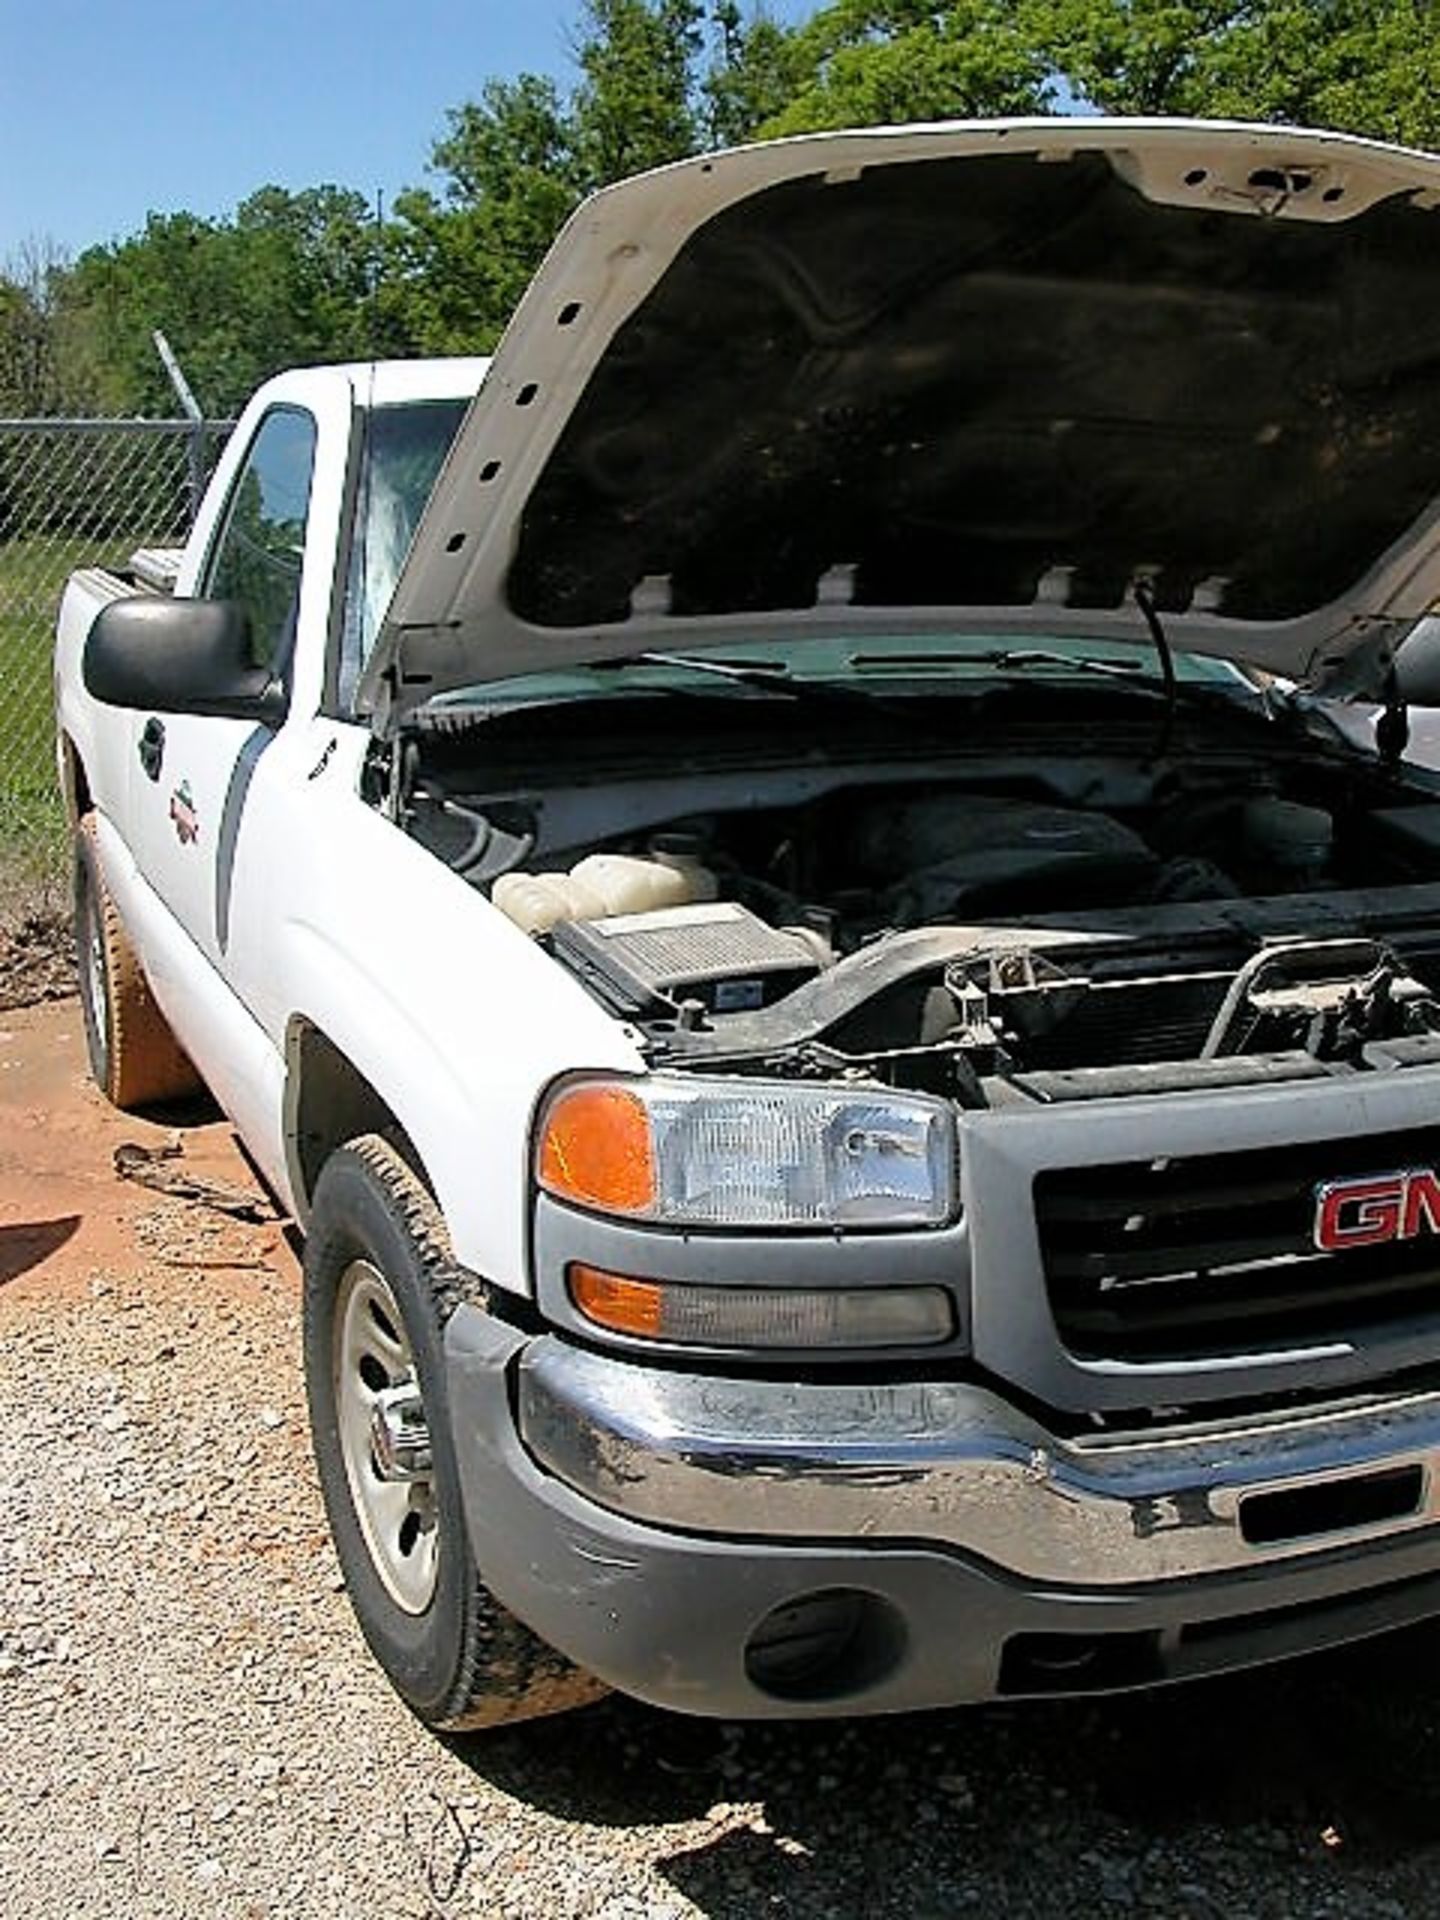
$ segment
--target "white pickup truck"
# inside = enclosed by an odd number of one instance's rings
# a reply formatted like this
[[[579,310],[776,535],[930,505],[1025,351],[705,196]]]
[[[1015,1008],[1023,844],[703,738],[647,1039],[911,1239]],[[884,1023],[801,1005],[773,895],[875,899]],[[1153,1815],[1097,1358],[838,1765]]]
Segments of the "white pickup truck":
[[[60,768],[76,831],[78,956],[94,1076],[121,1105],[164,1101],[201,1074],[306,1237],[304,1327],[315,1459],[359,1623],[399,1693],[436,1726],[480,1725],[575,1704],[607,1685],[696,1713],[813,1715],[1143,1685],[1325,1645],[1440,1610],[1440,782],[1403,761],[1408,706],[1440,703],[1434,648],[1402,643],[1440,588],[1440,159],[1288,129],[1066,120],[854,132],[714,155],[606,191],[575,215],[493,360],[310,369],[273,380],[250,403],[210,487],[169,596],[95,569],[69,584],[56,652]],[[1376,752],[1346,742],[1314,696],[1380,703]]]

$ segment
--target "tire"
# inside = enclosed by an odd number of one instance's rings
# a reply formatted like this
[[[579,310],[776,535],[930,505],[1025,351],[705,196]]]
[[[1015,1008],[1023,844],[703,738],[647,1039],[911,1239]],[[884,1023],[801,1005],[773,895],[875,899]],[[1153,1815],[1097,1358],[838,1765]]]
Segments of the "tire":
[[[360,1630],[393,1687],[424,1722],[443,1731],[490,1727],[563,1711],[601,1697],[606,1688],[545,1644],[488,1592],[474,1564],[464,1517],[443,1367],[443,1326],[466,1294],[467,1280],[454,1265],[439,1213],[427,1190],[389,1139],[373,1133],[351,1141],[327,1160],[316,1187],[304,1259],[304,1356],[313,1450],[336,1551]],[[381,1477],[370,1422],[380,1394],[409,1389],[428,1439],[429,1469],[403,1481]]]
[[[97,853],[94,815],[86,815],[80,822],[75,841],[74,916],[76,964],[90,1071],[95,1083],[110,1102],[127,1111],[191,1097],[201,1090],[202,1082],[157,1005],[104,880]]]

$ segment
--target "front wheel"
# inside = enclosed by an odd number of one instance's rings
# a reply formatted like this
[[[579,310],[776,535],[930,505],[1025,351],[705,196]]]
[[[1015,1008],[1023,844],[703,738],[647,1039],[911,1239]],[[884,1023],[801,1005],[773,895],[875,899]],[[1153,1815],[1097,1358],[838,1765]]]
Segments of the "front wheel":
[[[304,1262],[304,1345],[312,1440],[329,1521],[349,1595],[364,1637],[394,1687],[424,1722],[445,1730],[489,1726],[554,1713],[599,1697],[605,1688],[536,1637],[488,1592],[474,1564],[464,1517],[444,1380],[443,1326],[463,1294],[434,1201],[391,1141],[372,1134],[348,1143],[328,1160],[317,1183]]]

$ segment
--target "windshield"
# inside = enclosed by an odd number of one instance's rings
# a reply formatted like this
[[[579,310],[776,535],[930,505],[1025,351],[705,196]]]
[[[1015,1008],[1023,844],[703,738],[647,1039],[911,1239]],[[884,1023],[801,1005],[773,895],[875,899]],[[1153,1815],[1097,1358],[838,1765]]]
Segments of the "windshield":
[[[789,642],[730,642],[706,648],[687,646],[682,653],[645,652],[629,659],[525,675],[450,692],[430,703],[435,708],[493,708],[559,700],[675,690],[722,692],[729,678],[741,693],[771,679],[778,688],[829,685],[891,696],[963,689],[994,678],[1040,680],[1102,674],[1118,686],[1160,684],[1161,670],[1154,646],[1142,633],[1134,641],[1027,634],[1023,636],[942,633],[855,638],[805,636]],[[1254,683],[1227,661],[1178,651],[1174,655],[1176,681],[1181,687],[1206,688],[1241,696],[1256,694]]]
[[[342,707],[349,707],[358,677],[373,644],[424,507],[469,403],[466,397],[401,403],[373,408],[368,416],[347,577],[339,691]]]

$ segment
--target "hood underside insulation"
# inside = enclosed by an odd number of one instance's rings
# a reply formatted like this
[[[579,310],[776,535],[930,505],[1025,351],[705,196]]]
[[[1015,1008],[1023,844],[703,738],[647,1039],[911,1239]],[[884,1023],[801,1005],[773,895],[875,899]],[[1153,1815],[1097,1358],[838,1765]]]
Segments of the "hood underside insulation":
[[[1120,606],[1137,576],[1152,575],[1158,607],[1268,623],[1335,601],[1427,510],[1440,473],[1440,329],[1434,320],[1436,217],[1401,192],[1347,219],[1311,221],[1148,201],[1101,152],[1042,163],[1029,154],[973,155],[790,180],[745,198],[702,225],[608,346],[526,502],[506,589],[513,614],[544,629],[625,622],[639,595],[661,593],[667,615],[725,615],[841,603],[891,607]]]

